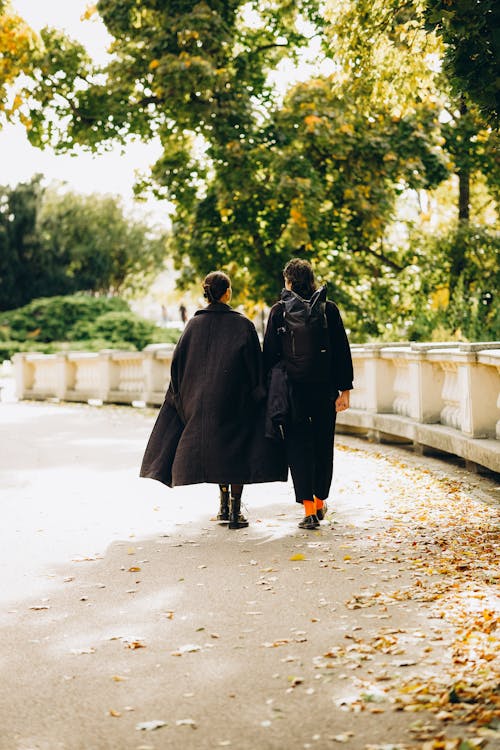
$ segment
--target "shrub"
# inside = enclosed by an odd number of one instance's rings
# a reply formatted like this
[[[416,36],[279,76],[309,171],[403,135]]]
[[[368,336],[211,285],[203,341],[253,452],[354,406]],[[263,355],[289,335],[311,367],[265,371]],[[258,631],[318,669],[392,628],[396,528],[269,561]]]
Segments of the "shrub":
[[[178,330],[161,328],[132,312],[124,300],[117,298],[93,297],[83,294],[38,299],[21,308],[0,315],[0,360],[11,358],[15,352],[34,351],[45,353],[75,350],[96,351],[109,348],[125,349],[141,349],[151,343],[176,343],[180,334]]]
[[[72,327],[78,322],[85,321],[92,321],[104,313],[115,311],[128,311],[129,307],[125,301],[119,298],[94,297],[84,294],[70,295],[36,299],[24,306],[15,310],[6,312],[0,315],[0,327],[6,331],[8,339],[17,341],[34,340],[42,342],[70,340]]]
[[[181,335],[181,331],[176,328],[164,328],[156,326],[151,339],[148,343],[171,343],[176,344]]]
[[[141,349],[151,342],[155,328],[155,324],[138,316],[131,312],[106,312],[96,318],[93,322],[83,321],[76,324],[72,330],[72,337],[77,340],[97,338],[102,338],[111,342],[126,341],[134,345],[137,349]]]

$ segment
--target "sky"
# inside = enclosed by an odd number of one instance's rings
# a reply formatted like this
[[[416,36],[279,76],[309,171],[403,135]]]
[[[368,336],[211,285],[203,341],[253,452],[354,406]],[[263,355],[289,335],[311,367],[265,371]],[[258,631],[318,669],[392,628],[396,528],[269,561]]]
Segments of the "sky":
[[[40,150],[29,145],[23,126],[6,125],[0,132],[0,183],[13,186],[22,181],[28,181],[35,173],[43,173],[49,182],[54,180],[67,183],[70,189],[84,193],[97,192],[119,194],[130,209],[134,206],[132,189],[136,171],[146,171],[159,155],[160,151],[158,144],[133,143],[122,154],[122,148],[117,146],[115,150],[102,155],[83,153],[73,156],[66,154],[57,156],[50,150]],[[37,32],[45,25],[63,29],[72,37],[81,42],[96,61],[104,63],[110,38],[103,24],[97,16],[87,21],[80,20],[90,0],[12,0],[13,7]],[[157,221],[168,224],[165,205],[153,200],[138,210],[151,212]]]

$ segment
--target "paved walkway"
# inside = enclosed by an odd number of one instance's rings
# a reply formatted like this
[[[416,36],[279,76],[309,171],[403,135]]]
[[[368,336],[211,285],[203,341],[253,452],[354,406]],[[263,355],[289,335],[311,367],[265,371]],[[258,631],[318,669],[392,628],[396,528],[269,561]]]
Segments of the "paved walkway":
[[[318,532],[301,532],[290,484],[246,487],[244,497],[252,523],[247,530],[229,531],[212,520],[218,500],[213,486],[198,486],[168,490],[157,483],[137,478],[138,466],[155,412],[113,407],[2,402],[0,406],[0,464],[2,577],[0,619],[2,679],[0,686],[0,750],[141,750],[231,748],[238,750],[345,747],[349,750],[397,747],[458,748],[458,738],[469,743],[461,748],[499,747],[493,689],[485,689],[499,674],[495,623],[499,623],[498,566],[494,544],[498,539],[498,488],[493,479],[474,476],[448,463],[418,458],[407,452],[339,437],[333,512]],[[476,622],[474,665],[465,646],[459,650],[464,611]],[[472,528],[479,548],[471,559],[463,545]],[[458,674],[481,674],[481,687],[464,677],[458,686]],[[457,608],[458,597],[470,594],[474,607]],[[457,544],[469,569],[459,569]],[[481,706],[482,715],[471,715],[473,706]],[[466,702],[475,689],[475,703]]]

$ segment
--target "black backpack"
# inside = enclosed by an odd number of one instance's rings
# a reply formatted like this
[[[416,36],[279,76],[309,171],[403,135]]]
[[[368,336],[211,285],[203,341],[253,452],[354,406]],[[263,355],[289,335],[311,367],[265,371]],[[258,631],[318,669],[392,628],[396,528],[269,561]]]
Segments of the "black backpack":
[[[294,292],[286,289],[282,291],[281,302],[283,313],[283,326],[277,330],[281,334],[282,350],[282,355],[288,375],[292,380],[320,382],[328,380],[329,372],[330,353],[328,343],[328,325],[326,315],[326,287],[324,286],[314,292],[309,300],[304,299]]]

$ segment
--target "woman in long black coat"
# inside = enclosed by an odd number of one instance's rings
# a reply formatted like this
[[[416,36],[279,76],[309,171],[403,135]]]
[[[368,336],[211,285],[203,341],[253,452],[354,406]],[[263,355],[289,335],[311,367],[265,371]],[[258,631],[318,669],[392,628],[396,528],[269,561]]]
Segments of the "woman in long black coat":
[[[262,383],[262,354],[255,327],[248,319],[230,307],[231,289],[229,276],[221,272],[212,272],[205,278],[203,288],[209,304],[190,319],[175,349],[171,367],[171,379],[165,400],[151,434],[142,463],[141,476],[155,479],[171,487],[205,482],[219,484],[221,491],[221,506],[218,519],[229,522],[229,529],[249,526],[240,509],[243,484],[287,480],[286,458],[280,451],[280,446],[264,437],[263,417],[265,393]],[[231,497],[228,489],[231,484]]]

